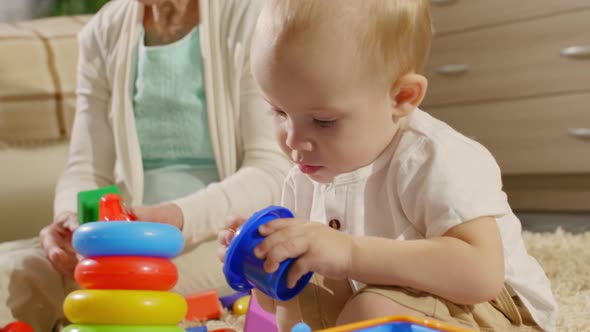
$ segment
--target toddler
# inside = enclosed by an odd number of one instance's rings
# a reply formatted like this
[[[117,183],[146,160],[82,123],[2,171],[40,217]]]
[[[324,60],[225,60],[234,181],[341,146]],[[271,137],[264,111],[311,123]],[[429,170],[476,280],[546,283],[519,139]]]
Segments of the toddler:
[[[501,173],[493,157],[484,147],[419,109],[427,89],[427,79],[420,74],[428,58],[432,32],[428,0],[350,0],[328,1],[306,0],[268,0],[262,12],[253,38],[251,62],[254,77],[263,95],[272,107],[276,137],[284,152],[296,164],[285,181],[282,204],[293,211],[297,219],[278,219],[260,227],[259,231],[267,238],[254,250],[257,256],[265,259],[265,269],[271,273],[286,258],[298,258],[288,275],[291,286],[308,271],[315,272],[311,282],[293,301],[277,302],[256,291],[257,300],[267,310],[275,313],[280,331],[287,331],[300,320],[317,329],[384,316],[402,314],[433,318],[452,324],[485,331],[551,331],[555,330],[556,306],[547,277],[538,263],[526,251],[521,235],[521,224],[512,211],[502,190]],[[232,238],[228,229],[219,233],[219,240],[226,246]],[[228,227],[235,227],[244,219],[232,218]]]

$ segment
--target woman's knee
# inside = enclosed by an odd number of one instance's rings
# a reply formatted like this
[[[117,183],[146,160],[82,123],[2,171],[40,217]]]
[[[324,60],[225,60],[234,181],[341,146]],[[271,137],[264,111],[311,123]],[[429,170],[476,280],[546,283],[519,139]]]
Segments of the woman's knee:
[[[363,292],[356,295],[347,302],[344,308],[341,312],[337,320],[337,325],[341,325],[381,317],[395,315],[408,315],[418,317],[424,316],[424,314],[404,306],[386,297],[379,294],[367,292]]]
[[[3,305],[0,309],[0,321],[3,323],[14,320],[21,320],[27,322],[34,327],[36,331],[49,331],[53,326],[63,315],[63,301],[67,293],[75,288],[75,282],[71,280],[66,280],[58,271],[54,269],[36,240],[24,240],[10,243],[3,243],[0,247],[0,301]]]
[[[173,261],[177,267],[179,274],[179,279],[174,291],[187,295],[212,289],[216,289],[220,296],[229,294],[235,292],[229,286],[225,280],[222,270],[223,265],[216,256],[216,252],[218,245],[216,241],[207,241],[184,252],[180,256],[173,259]]]
[[[6,242],[0,244],[0,271],[4,274],[10,274],[15,271],[33,269],[36,274],[52,268],[51,264],[40,245],[38,239],[31,239]]]

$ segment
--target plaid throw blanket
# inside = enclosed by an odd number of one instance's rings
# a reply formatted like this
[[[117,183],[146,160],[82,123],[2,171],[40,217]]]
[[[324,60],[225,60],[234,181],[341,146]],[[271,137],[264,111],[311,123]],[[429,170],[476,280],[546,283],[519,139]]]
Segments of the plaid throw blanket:
[[[32,144],[43,142],[64,140],[69,137],[75,111],[76,68],[78,55],[77,42],[77,34],[90,18],[90,16],[71,16],[40,19],[32,21],[0,24],[0,143],[17,144]]]

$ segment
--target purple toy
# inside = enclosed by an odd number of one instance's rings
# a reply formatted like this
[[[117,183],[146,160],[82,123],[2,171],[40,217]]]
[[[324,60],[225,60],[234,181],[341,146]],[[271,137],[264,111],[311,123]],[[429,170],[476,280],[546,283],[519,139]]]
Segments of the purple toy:
[[[248,311],[246,315],[245,321],[244,332],[278,332],[278,329],[276,325],[276,321],[274,315],[263,310],[255,300],[254,296],[252,296],[249,303]]]

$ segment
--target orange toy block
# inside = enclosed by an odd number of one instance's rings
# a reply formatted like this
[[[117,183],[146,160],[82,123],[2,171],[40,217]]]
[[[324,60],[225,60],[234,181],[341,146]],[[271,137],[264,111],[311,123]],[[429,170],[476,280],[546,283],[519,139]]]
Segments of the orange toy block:
[[[222,309],[220,301],[216,289],[191,295],[185,297],[188,306],[188,310],[185,319],[188,320],[197,320],[201,321],[207,319],[207,320],[218,319],[221,317]]]

